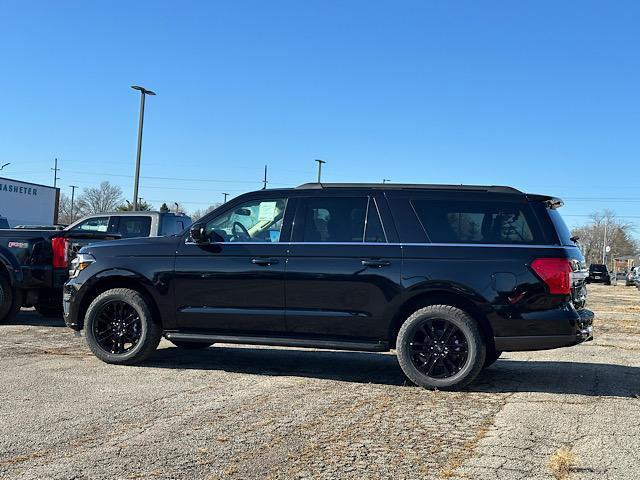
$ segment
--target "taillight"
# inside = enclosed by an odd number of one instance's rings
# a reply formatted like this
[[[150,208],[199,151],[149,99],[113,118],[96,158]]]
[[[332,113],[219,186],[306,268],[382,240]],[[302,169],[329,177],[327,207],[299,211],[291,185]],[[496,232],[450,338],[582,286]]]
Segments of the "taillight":
[[[68,268],[68,239],[60,237],[52,238],[53,262],[53,268]]]
[[[547,286],[550,294],[567,295],[571,294],[571,278],[572,268],[570,260],[563,258],[538,258],[531,263],[531,267],[534,271]]]

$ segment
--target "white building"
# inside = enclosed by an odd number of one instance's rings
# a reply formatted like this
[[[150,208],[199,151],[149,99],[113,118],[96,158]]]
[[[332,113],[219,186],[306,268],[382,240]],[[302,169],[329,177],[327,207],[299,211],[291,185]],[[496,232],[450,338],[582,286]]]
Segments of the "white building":
[[[59,199],[60,190],[49,186],[30,183],[0,177],[0,217],[6,217],[10,226],[23,225],[51,225],[57,223],[57,206]]]

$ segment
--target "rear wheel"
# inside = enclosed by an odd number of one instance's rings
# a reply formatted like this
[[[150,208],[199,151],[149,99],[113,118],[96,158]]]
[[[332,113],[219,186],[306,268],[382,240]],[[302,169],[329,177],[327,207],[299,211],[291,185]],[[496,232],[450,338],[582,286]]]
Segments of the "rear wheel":
[[[213,345],[213,342],[194,342],[175,340],[169,340],[177,347],[184,348],[182,349],[192,350],[205,349]]]
[[[452,389],[464,387],[474,380],[484,365],[486,350],[478,325],[470,315],[459,308],[447,305],[432,305],[414,312],[404,323],[399,331],[396,345],[398,360],[405,375],[418,386],[434,389]]]
[[[116,288],[102,293],[90,304],[85,317],[85,332],[88,346],[98,358],[108,363],[129,365],[142,362],[154,352],[158,345],[162,332],[161,326],[154,322],[149,305],[143,296],[138,291],[122,288]]]
[[[14,319],[16,315],[19,311],[22,305],[22,291],[19,289],[12,288],[8,279],[5,275],[0,274],[0,322],[8,322]]]

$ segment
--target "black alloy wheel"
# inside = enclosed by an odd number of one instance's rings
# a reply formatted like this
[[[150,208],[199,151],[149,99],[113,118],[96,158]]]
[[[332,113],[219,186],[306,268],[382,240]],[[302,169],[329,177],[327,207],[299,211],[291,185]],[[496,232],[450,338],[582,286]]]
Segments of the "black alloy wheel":
[[[478,323],[470,314],[454,305],[428,305],[416,311],[405,320],[398,333],[396,341],[396,351],[399,364],[408,379],[417,385],[432,389],[458,389],[471,383],[481,371],[484,364],[487,349]]]
[[[123,354],[133,349],[139,343],[142,333],[142,322],[140,316],[134,308],[129,304],[120,300],[112,300],[100,306],[96,320],[93,325],[93,332],[96,342],[100,348],[112,354]]]
[[[412,362],[416,369],[428,377],[439,379],[444,379],[454,376],[464,367],[468,359],[468,342],[463,332],[454,324],[445,319],[439,318],[427,318],[421,322],[413,332],[413,337],[409,344]]]
[[[153,317],[151,300],[137,291],[124,288],[115,288],[102,293],[93,300],[88,308],[84,318],[84,326],[87,343],[91,350],[98,358],[107,363],[125,365],[138,364],[146,359],[154,352],[158,345],[162,334],[162,326],[158,318]]]

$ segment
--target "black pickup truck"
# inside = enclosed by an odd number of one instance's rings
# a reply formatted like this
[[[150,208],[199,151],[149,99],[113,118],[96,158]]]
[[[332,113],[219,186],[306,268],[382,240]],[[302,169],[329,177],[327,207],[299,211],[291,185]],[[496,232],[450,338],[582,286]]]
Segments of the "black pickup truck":
[[[466,385],[505,351],[547,349],[574,345],[591,339],[593,314],[586,309],[585,260],[558,212],[562,202],[551,196],[526,194],[510,187],[419,185],[314,184],[292,189],[263,190],[240,196],[215,210],[178,236],[161,238],[141,238],[98,243],[80,250],[64,290],[65,321],[70,328],[84,331],[89,347],[101,360],[116,364],[142,363],[155,349],[162,336],[183,349],[205,348],[217,342],[370,351],[396,350],[401,368],[414,383],[431,388],[452,388]]]
[[[93,215],[83,218],[61,231],[20,229],[0,229],[0,322],[10,320],[21,307],[35,307],[38,312],[46,316],[55,317],[62,317],[62,287],[67,279],[70,263],[79,249],[88,244],[100,241],[126,238],[170,235],[180,233],[192,223],[190,217],[181,214],[154,212],[117,212]]]

